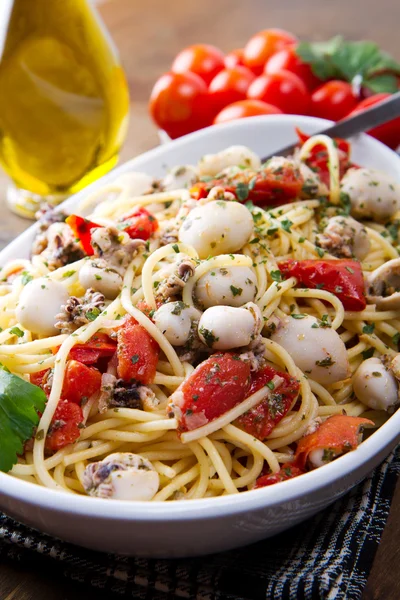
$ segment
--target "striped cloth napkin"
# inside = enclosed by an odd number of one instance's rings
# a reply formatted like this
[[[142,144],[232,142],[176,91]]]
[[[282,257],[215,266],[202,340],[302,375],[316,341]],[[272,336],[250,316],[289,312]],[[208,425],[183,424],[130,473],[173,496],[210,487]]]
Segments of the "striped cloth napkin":
[[[241,549],[201,558],[178,560],[152,560],[108,555],[84,549],[55,539],[24,526],[0,513],[0,557],[12,558],[26,564],[38,563],[38,569],[59,569],[66,577],[108,592],[108,598],[132,598],[140,600],[169,600],[176,598],[209,600],[360,600],[388,515],[400,466],[400,445],[367,479],[342,498],[313,518],[275,537]]]

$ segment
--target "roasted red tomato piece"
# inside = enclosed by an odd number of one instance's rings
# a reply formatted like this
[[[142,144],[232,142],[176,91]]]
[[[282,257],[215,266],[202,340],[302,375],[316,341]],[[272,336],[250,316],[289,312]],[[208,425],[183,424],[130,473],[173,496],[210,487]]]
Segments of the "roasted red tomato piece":
[[[64,400],[60,400],[54,415],[45,443],[46,449],[55,452],[76,441],[79,439],[83,420],[83,415],[82,410],[78,404]]]
[[[313,147],[309,157],[307,158],[306,162],[309,167],[318,174],[322,182],[329,187],[330,181],[330,177],[328,165],[328,154],[324,145],[320,144]],[[354,167],[350,160],[350,152],[351,146],[346,140],[339,138],[334,138],[337,147],[339,151],[339,162],[340,178],[344,177],[343,176],[350,167]],[[300,129],[296,128],[296,132],[300,141],[300,147],[312,136],[303,133]]]
[[[193,430],[210,422],[224,414],[246,398],[250,387],[250,364],[240,359],[238,355],[226,353],[213,355],[198,366],[187,380],[183,382],[176,392],[172,395],[170,405],[171,409],[178,418],[180,432]]]
[[[74,233],[75,237],[79,240],[84,251],[88,256],[94,255],[94,251],[91,245],[91,230],[95,228],[101,227],[101,226],[85,218],[81,217],[77,215],[71,215],[66,219],[66,223],[70,226]]]
[[[338,260],[300,260],[288,259],[288,260],[278,263],[279,269],[284,276],[289,277],[295,276],[299,284],[314,289],[321,289],[333,293],[343,304],[345,310],[352,311],[361,311],[365,309],[366,305],[366,299],[364,293],[364,281],[360,263],[356,261],[344,259]]]
[[[300,469],[304,469],[307,464],[310,453],[315,450],[323,450],[324,454],[322,458],[322,462],[329,462],[336,457],[351,450],[354,450],[359,445],[359,441],[360,428],[366,425],[375,425],[372,421],[364,418],[341,415],[335,415],[330,417],[318,427],[316,431],[304,437],[299,441],[296,452],[295,463]]]
[[[300,195],[304,182],[299,169],[289,164],[285,166],[277,168],[269,167],[267,162],[259,171],[251,171],[247,169],[232,176],[227,176],[222,178],[209,181],[196,183],[191,190],[191,194],[194,198],[199,199],[207,196],[212,187],[216,186],[220,186],[235,195],[239,201],[245,201],[250,200],[255,204],[259,206],[276,206],[288,203]]]
[[[107,357],[111,357],[115,352],[117,348],[116,342],[115,342],[107,335],[103,333],[97,333],[84,344],[76,344],[71,350],[69,356],[72,359],[87,365],[95,364],[100,358]]]
[[[264,387],[268,387],[271,391],[270,395],[264,400],[242,415],[236,422],[237,425],[253,436],[262,441],[269,435],[274,428],[285,415],[293,404],[299,393],[299,383],[295,378],[284,372],[278,371],[271,366],[267,366],[252,375],[252,383],[248,394],[249,396]],[[281,379],[281,384],[274,386],[273,380],[276,375]]]
[[[134,318],[128,317],[118,331],[118,346],[117,350],[118,360],[117,372],[119,377],[128,382],[134,380],[146,385],[152,383],[155,377],[159,354],[159,346],[143,326],[138,323]]]
[[[290,463],[285,463],[277,473],[273,474],[269,474],[261,475],[256,481],[254,488],[255,489],[272,485],[301,475],[305,472],[295,465],[293,465]]]
[[[69,360],[67,363],[61,397],[62,398],[75,403],[80,404],[83,398],[88,398],[101,389],[101,374],[99,370],[93,367],[89,367],[79,361],[73,360]]]
[[[139,239],[147,241],[151,236],[159,227],[157,219],[149,212],[144,208],[138,208],[133,214],[125,216],[121,222],[124,231],[133,239]]]
[[[37,386],[42,388],[43,390],[43,386],[48,376],[50,369],[45,370],[30,374],[30,383]]]

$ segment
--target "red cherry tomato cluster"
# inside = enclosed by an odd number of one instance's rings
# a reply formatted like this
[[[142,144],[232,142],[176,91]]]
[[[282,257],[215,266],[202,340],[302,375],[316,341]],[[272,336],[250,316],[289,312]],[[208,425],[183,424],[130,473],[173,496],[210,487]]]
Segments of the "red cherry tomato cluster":
[[[197,44],[186,48],[177,55],[169,72],[161,76],[152,90],[149,106],[151,116],[159,128],[165,130],[171,138],[176,138],[207,126],[246,117],[283,113],[311,115],[337,121],[349,115],[366,109],[390,95],[385,93],[375,94],[366,99],[359,97],[349,82],[335,79],[322,82],[313,72],[310,65],[305,63],[295,52],[299,41],[293,34],[281,29],[268,29],[259,32],[252,37],[243,48],[237,48],[226,54],[216,47],[208,44]],[[369,133],[392,148],[396,148],[400,143],[400,118],[388,124],[374,129]]]

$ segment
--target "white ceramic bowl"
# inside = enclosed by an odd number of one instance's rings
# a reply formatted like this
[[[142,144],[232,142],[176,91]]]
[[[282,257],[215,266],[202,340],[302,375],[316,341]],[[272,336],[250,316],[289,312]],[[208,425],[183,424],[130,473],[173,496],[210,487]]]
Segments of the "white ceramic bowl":
[[[151,503],[115,501],[70,495],[46,489],[0,473],[0,509],[26,524],[64,540],[101,551],[151,557],[178,557],[200,555],[245,545],[276,534],[311,516],[331,503],[359,482],[376,466],[380,463],[400,439],[400,410],[356,450],[321,468],[277,485],[232,496],[168,503]],[[65,203],[66,208],[73,209],[87,194],[113,180],[115,176],[133,170],[142,170],[158,176],[162,175],[167,167],[194,162],[206,153],[218,151],[232,144],[245,144],[262,156],[294,141],[294,126],[300,126],[306,133],[312,133],[329,124],[325,120],[289,115],[278,115],[241,120],[206,129],[159,147],[121,166]],[[385,146],[364,134],[353,141],[353,156],[356,163],[384,170],[400,181],[400,158]],[[36,226],[32,226],[0,254],[1,265],[11,257],[27,257]]]

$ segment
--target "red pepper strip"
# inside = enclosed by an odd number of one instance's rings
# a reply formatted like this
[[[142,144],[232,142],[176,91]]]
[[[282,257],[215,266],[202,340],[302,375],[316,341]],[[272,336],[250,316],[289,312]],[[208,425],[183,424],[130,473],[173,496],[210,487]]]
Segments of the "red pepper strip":
[[[304,469],[307,462],[308,456],[313,450],[322,449],[330,451],[334,457],[356,448],[359,443],[359,435],[360,427],[367,425],[375,425],[372,421],[364,418],[341,415],[335,415],[330,417],[323,423],[319,427],[315,432],[305,436],[299,441],[296,452],[295,459],[295,465],[301,469]]]
[[[275,169],[269,168],[268,164],[259,171],[244,170],[232,176],[227,175],[225,177],[205,182],[198,182],[190,190],[191,196],[199,200],[207,196],[211,189],[216,186],[222,187],[226,192],[230,192],[240,201],[245,201],[249,200],[259,206],[276,206],[288,203],[299,196],[303,186],[304,180],[298,169],[289,165]]]
[[[139,239],[147,241],[155,231],[157,231],[159,227],[157,219],[149,212],[144,208],[140,208],[130,215],[124,216],[121,222],[123,226],[123,230],[133,239]]]
[[[80,362],[87,365],[94,364],[102,357],[111,357],[116,352],[117,346],[115,342],[105,334],[101,333],[97,333],[85,343],[75,345],[70,351],[69,358]]]
[[[80,242],[83,249],[85,253],[89,256],[93,255],[94,251],[91,245],[91,230],[95,228],[101,227],[101,226],[84,218],[77,215],[70,215],[66,220],[66,222],[71,228],[75,236]]]
[[[321,180],[329,187],[330,179],[328,164],[328,156],[325,145],[319,144],[312,148],[309,156],[306,161],[306,164],[313,170],[317,172]],[[334,138],[339,152],[339,158],[340,178],[342,178],[345,173],[352,166],[350,159],[350,154],[351,146],[346,140],[339,138]],[[300,147],[312,136],[310,136],[304,133],[298,128],[295,129],[300,141]]]
[[[266,438],[286,414],[294,402],[298,395],[300,386],[297,380],[286,373],[278,371],[269,365],[252,375],[252,381],[250,389],[248,393],[249,396],[269,384],[276,375],[284,380],[279,386],[273,388],[273,392],[267,399],[262,401],[237,419],[236,424],[254,437],[262,441]]]
[[[345,259],[339,260],[298,260],[289,259],[278,264],[279,268],[282,274],[287,277],[295,276],[299,284],[312,289],[321,289],[333,293],[343,304],[345,310],[358,312],[364,310],[366,306],[366,301],[364,293],[364,282],[361,267],[359,262]]]
[[[304,470],[301,469],[295,465],[293,465],[290,463],[285,463],[277,473],[273,474],[268,474],[260,476],[256,481],[254,488],[255,489],[275,484],[298,476],[304,474]]]

